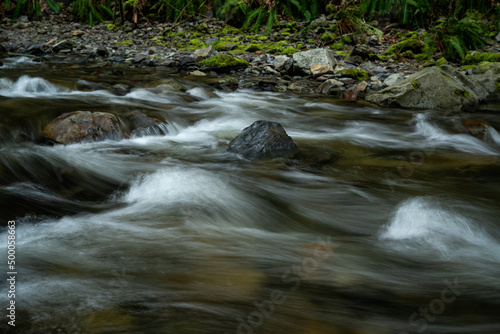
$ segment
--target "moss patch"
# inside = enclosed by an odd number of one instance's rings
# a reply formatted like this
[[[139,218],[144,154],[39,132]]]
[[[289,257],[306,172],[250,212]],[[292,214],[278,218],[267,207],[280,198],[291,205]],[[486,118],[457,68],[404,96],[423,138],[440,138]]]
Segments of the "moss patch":
[[[246,49],[243,49],[247,52],[254,52],[262,50],[262,46],[259,44],[251,44],[244,48]]]
[[[199,63],[199,65],[215,71],[224,72],[245,67],[248,66],[248,62],[231,56],[226,54],[220,54],[204,60]]]
[[[325,32],[320,38],[320,39],[323,43],[328,44],[332,42],[335,38],[331,33]]]
[[[419,82],[414,80],[414,81],[411,82],[412,86],[416,89],[417,89],[421,86]]]
[[[459,95],[457,96],[470,97],[472,98],[473,96],[471,94],[464,90],[457,90],[453,92],[455,93],[453,94]]]
[[[413,54],[429,54],[430,50],[430,46],[426,43],[418,39],[418,35],[415,33],[410,33],[406,35],[407,39],[397,43],[388,48],[383,54],[390,55],[398,55],[403,53],[410,50]]]
[[[336,73],[340,74],[345,77],[349,77],[355,79],[359,81],[367,80],[370,78],[369,77],[368,73],[364,70],[352,67],[338,72]]]
[[[467,54],[467,55],[463,61],[463,64],[466,65],[478,64],[482,62],[500,62],[500,53],[490,53],[475,52]]]

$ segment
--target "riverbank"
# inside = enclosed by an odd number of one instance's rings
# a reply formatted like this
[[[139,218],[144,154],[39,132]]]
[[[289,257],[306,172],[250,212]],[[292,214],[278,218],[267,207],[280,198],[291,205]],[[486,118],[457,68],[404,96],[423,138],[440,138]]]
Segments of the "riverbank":
[[[64,14],[48,17],[41,21],[31,22],[24,16],[15,23],[6,18],[2,22],[0,36],[0,52],[29,55],[43,59],[54,55],[77,56],[79,65],[83,67],[107,70],[119,74],[126,68],[157,67],[173,74],[201,76],[219,76],[221,68],[202,65],[203,60],[216,54],[227,54],[246,62],[244,66],[223,68],[223,72],[236,76],[230,83],[219,87],[228,90],[240,87],[271,91],[321,94],[351,101],[362,99],[368,93],[386,88],[427,67],[448,63],[441,54],[423,55],[425,46],[418,44],[419,37],[427,33],[423,30],[412,32],[395,27],[369,30],[374,34],[357,35],[351,34],[342,37],[342,43],[330,43],[328,30],[335,22],[323,16],[311,23],[301,22],[282,22],[270,36],[244,33],[215,19],[205,19],[194,22],[168,23],[155,24],[145,23],[136,24],[128,22],[123,26],[111,24],[98,24],[93,27],[81,23],[69,22]],[[329,66],[318,67],[313,71],[292,66],[298,52],[327,49],[331,59]],[[500,61],[500,49],[498,41],[492,41],[485,50],[485,59]],[[464,74],[482,74],[474,70],[474,65],[462,68],[459,64],[452,64]],[[480,62],[480,57],[469,56],[469,63]]]

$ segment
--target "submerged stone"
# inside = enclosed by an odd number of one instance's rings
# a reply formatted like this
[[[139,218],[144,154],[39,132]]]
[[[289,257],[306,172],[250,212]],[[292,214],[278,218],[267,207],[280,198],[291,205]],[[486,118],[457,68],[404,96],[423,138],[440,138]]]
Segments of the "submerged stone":
[[[250,160],[263,158],[290,157],[299,151],[292,138],[288,136],[281,124],[274,122],[259,120],[243,130],[239,135],[230,142],[228,151],[234,153],[239,154]]]

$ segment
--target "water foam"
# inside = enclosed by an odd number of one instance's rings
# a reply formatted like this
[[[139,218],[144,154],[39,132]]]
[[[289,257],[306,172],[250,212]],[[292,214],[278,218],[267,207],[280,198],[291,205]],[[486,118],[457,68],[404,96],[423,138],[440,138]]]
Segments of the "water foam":
[[[423,114],[418,114],[415,118],[415,136],[424,137],[426,147],[437,147],[452,148],[458,151],[463,152],[479,154],[498,155],[499,152],[486,143],[468,134],[451,134],[430,123],[427,118],[427,115]],[[497,143],[500,143],[500,139],[498,133],[493,129],[491,129],[492,135],[494,139]]]
[[[471,251],[476,253],[477,250],[490,252],[492,247],[500,250],[500,245],[482,228],[469,218],[451,210],[446,209],[435,197],[416,197],[403,202],[398,206],[389,223],[382,228],[379,234],[380,240],[392,240],[404,242],[406,246],[417,246],[417,248],[424,248],[436,250],[446,257],[452,257],[460,255],[472,255]]]
[[[14,82],[8,79],[4,78],[0,78],[0,95],[8,97],[33,97],[47,95],[51,95],[68,92],[65,88],[59,87],[42,78],[37,77],[33,78],[28,76],[20,76],[18,80]]]

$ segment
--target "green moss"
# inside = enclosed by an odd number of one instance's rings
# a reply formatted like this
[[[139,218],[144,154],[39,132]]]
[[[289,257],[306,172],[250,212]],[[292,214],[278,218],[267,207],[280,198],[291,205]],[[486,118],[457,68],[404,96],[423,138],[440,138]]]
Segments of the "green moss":
[[[320,39],[323,43],[328,44],[332,42],[335,38],[331,33],[325,32],[320,38]]]
[[[416,56],[415,54],[415,59],[419,61],[425,61],[429,59],[431,57],[427,54],[417,54]]]
[[[413,59],[415,58],[415,54],[410,50],[408,50],[400,54],[400,56],[406,58]]]
[[[326,6],[326,13],[329,14],[335,14],[336,12],[336,6],[332,5],[334,4],[330,4]]]
[[[114,30],[116,27],[114,24],[108,24],[107,26],[107,30],[110,31]]]
[[[457,90],[453,92],[455,93],[454,94],[465,97],[470,97],[472,98],[473,96],[471,94],[464,90]]]
[[[344,35],[341,39],[343,43],[348,44],[352,44],[352,38],[350,36]]]
[[[342,50],[340,51],[336,51],[335,53],[342,56],[346,58],[348,57],[348,55],[346,51],[342,51]]]
[[[414,80],[414,81],[411,82],[412,86],[416,89],[417,89],[421,86],[419,82]]]
[[[289,47],[285,49],[281,52],[285,55],[291,55],[297,52],[299,52],[299,50],[298,50],[293,47]]]
[[[262,50],[262,46],[259,44],[251,44],[247,46],[244,49],[244,51],[249,52],[254,52]]]
[[[500,53],[490,53],[474,52],[470,52],[472,53],[468,53],[463,61],[464,66],[465,65],[469,65],[476,64],[483,62],[500,62]]]
[[[189,46],[195,49],[204,48],[202,47],[207,47],[208,45],[202,41],[198,39],[191,39],[188,44]]]
[[[383,93],[386,95],[390,95],[395,94],[391,91],[387,91]]]
[[[231,56],[226,54],[220,54],[204,60],[199,63],[200,66],[204,66],[214,70],[218,70],[222,71],[240,68],[248,66],[248,62]]]
[[[474,74],[481,74],[486,72],[490,70],[491,71],[496,74],[500,74],[500,63],[498,62],[491,62],[485,61],[475,65],[463,65],[461,69],[464,70],[472,70]]]
[[[228,44],[231,43],[235,43],[233,42],[228,42],[220,41],[213,44],[214,48],[218,51],[227,51],[228,49]]]
[[[386,50],[383,54],[390,55],[400,55],[406,51],[410,51],[414,54],[429,54],[430,50],[430,46],[426,43],[418,39],[418,35],[415,33],[408,34],[409,38],[393,45]]]
[[[437,60],[435,65],[438,66],[444,65],[448,63],[446,59],[443,57]]]
[[[370,78],[369,77],[368,73],[364,70],[353,67],[343,70],[339,71],[338,73],[345,77],[349,77],[355,79],[359,81],[367,80]]]
[[[230,26],[227,26],[227,25],[222,29],[221,33],[233,35],[239,34],[239,30]]]
[[[132,44],[134,42],[131,40],[125,40],[117,44],[124,45]]]

